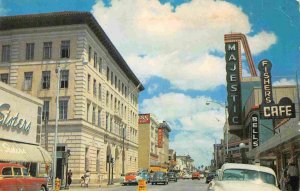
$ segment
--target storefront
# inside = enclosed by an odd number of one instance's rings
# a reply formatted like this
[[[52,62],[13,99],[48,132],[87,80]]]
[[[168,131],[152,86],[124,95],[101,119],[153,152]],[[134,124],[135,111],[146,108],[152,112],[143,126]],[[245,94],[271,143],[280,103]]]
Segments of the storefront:
[[[1,82],[0,83],[0,154],[0,162],[8,162],[21,163],[29,168],[32,176],[37,176],[42,173],[46,173],[47,167],[41,170],[41,166],[45,167],[51,164],[51,157],[45,149],[40,146],[41,138],[41,129],[42,101],[23,92],[17,90]]]

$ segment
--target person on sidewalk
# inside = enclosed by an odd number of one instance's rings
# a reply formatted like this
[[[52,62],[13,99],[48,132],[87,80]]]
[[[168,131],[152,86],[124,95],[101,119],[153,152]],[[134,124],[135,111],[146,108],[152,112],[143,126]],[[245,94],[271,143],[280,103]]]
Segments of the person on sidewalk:
[[[291,191],[299,191],[299,174],[298,169],[296,165],[294,160],[291,159],[289,162],[288,169],[287,168],[287,173],[289,181],[290,187],[291,187]]]
[[[89,187],[88,186],[90,179],[90,171],[88,170],[87,169],[84,175],[85,183],[85,187]]]
[[[68,188],[69,188],[72,182],[72,173],[71,169],[70,169],[67,174],[67,178]]]

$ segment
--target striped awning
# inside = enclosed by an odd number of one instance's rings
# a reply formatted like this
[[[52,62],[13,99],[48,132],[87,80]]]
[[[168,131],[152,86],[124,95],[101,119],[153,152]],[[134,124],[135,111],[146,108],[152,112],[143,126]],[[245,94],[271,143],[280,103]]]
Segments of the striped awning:
[[[0,157],[0,161],[4,161],[23,162],[27,162],[46,163],[51,163],[52,160],[50,154],[44,149],[40,146],[23,143],[10,142],[8,141],[0,140],[0,153],[1,153]]]

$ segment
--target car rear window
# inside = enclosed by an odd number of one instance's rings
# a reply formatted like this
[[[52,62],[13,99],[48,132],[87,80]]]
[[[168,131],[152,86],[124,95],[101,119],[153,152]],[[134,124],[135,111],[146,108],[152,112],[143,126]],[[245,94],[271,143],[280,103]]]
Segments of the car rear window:
[[[2,171],[2,175],[7,176],[12,175],[12,171],[11,167],[5,167],[7,168],[3,168]]]
[[[23,168],[23,175],[25,176],[29,176],[28,169],[27,168]]]

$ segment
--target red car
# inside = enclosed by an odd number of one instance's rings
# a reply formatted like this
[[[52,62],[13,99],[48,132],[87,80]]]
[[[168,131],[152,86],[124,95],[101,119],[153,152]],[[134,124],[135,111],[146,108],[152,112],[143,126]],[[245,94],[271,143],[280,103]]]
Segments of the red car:
[[[27,168],[23,166],[18,164],[8,163],[0,163],[0,191],[47,191],[47,179],[45,178],[41,178],[31,177],[28,172]]]
[[[196,179],[200,180],[200,173],[198,172],[193,172],[192,175],[192,180]]]

